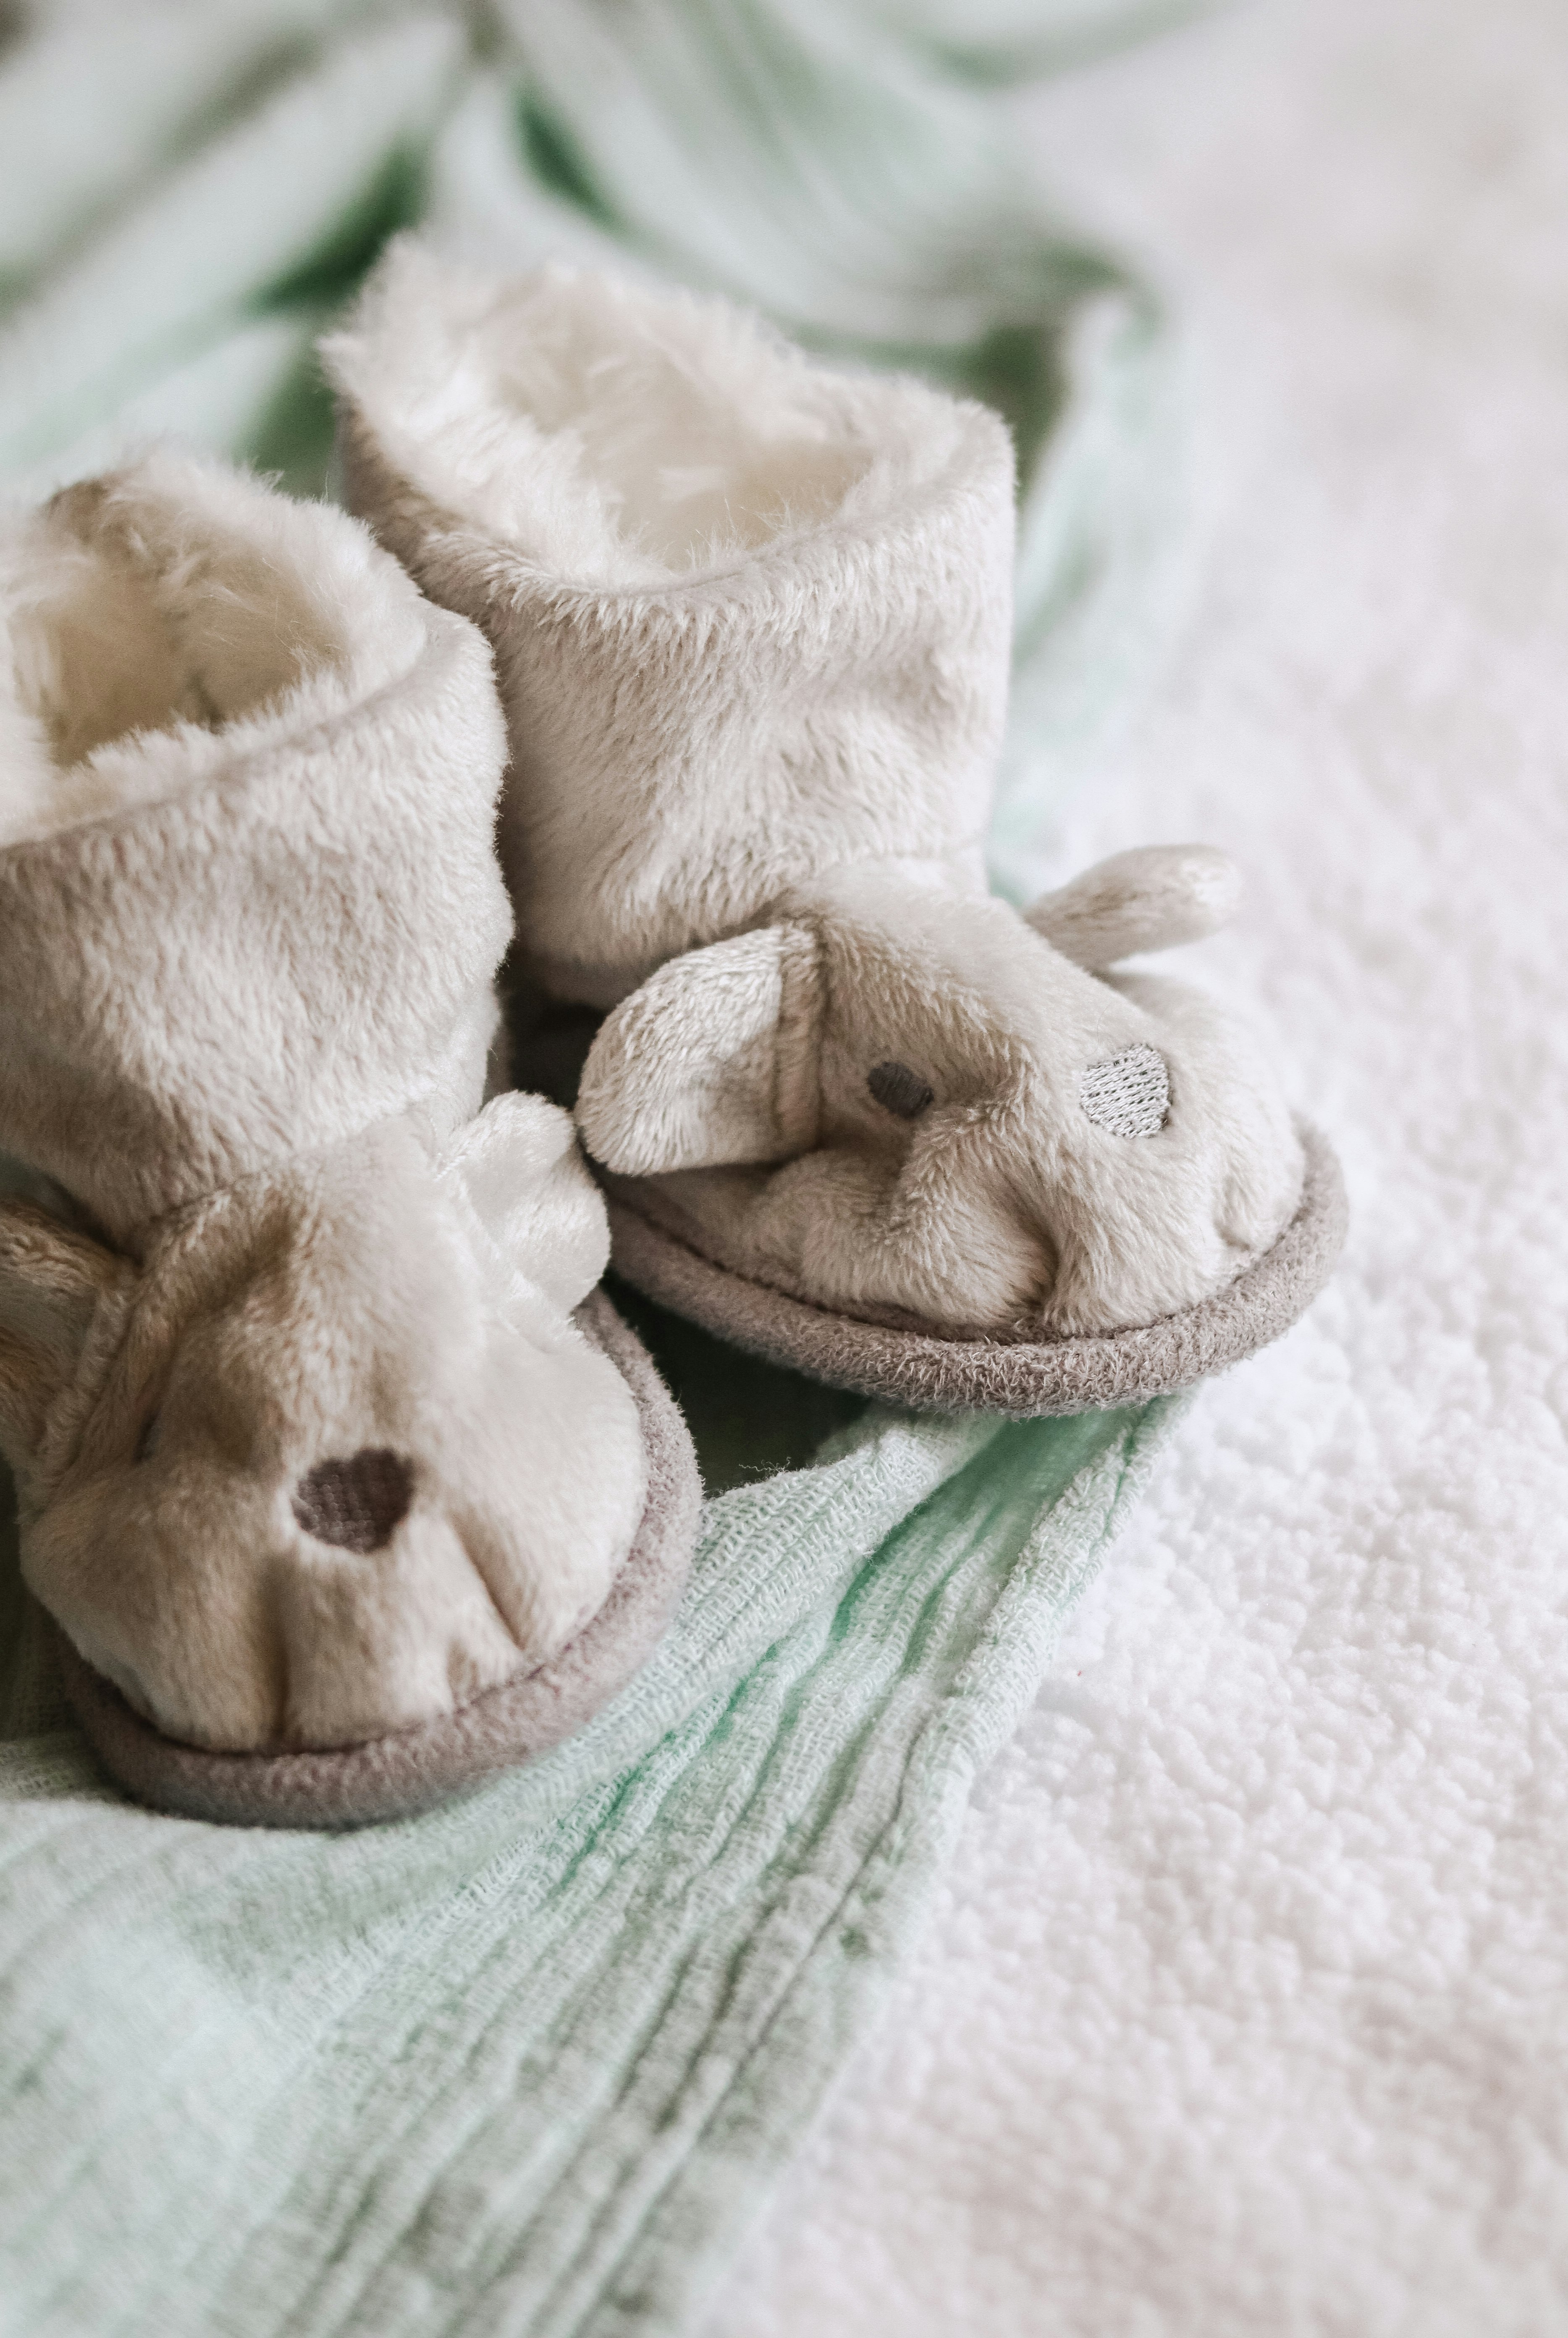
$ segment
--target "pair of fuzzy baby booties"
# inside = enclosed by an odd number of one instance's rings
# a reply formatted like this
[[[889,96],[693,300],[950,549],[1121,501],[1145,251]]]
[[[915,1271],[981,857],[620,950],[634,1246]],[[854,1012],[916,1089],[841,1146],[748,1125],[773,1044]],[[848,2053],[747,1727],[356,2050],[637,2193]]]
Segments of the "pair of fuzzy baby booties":
[[[1013,519],[1012,450],[995,417],[916,383],[815,365],[727,306],[553,269],[520,280],[479,275],[404,243],[324,355],[339,397],[344,512],[291,501],[218,465],[160,452],[10,523],[0,555],[10,674],[0,705],[0,1141],[14,1165],[0,1212],[0,1440],[18,1478],[25,1579],[58,1626],[69,1694],[105,1766],[145,1801],[248,1822],[343,1824],[413,1811],[559,1741],[627,1681],[661,1634],[686,1576],[700,1500],[691,1439],[646,1356],[597,1287],[610,1255],[632,1284],[744,1345],[842,1385],[924,1407],[1060,1412],[1177,1387],[1258,1345],[1306,1305],[1338,1248],[1342,1202],[1331,1156],[1290,1117],[1266,1061],[1209,1001],[1115,962],[1213,929],[1231,906],[1230,865],[1199,847],[1122,855],[1022,914],[986,894],[979,860],[1006,695]],[[503,1032],[495,977],[510,946],[516,1014]]]

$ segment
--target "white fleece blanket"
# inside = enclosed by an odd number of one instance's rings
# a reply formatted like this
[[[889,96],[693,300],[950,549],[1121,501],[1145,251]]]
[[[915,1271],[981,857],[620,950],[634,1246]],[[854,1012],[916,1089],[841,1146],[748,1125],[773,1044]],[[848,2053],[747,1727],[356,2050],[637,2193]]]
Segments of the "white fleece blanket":
[[[982,1791],[926,1948],[731,2284],[713,2327],[725,2338],[1522,2338],[1568,2328],[1568,1017],[1562,1008],[1568,924],[1568,14],[1553,0],[1272,0],[1069,80],[1031,102],[1039,153],[1060,185],[1163,270],[1191,327],[1196,452],[1208,526],[1201,580],[1164,683],[1087,785],[1044,875],[1132,842],[1199,834],[1235,851],[1254,879],[1240,934],[1200,954],[1202,970],[1239,997],[1260,991],[1348,1169],[1351,1247],[1331,1292],[1287,1342],[1206,1390],[1065,1645],[1057,1675]]]

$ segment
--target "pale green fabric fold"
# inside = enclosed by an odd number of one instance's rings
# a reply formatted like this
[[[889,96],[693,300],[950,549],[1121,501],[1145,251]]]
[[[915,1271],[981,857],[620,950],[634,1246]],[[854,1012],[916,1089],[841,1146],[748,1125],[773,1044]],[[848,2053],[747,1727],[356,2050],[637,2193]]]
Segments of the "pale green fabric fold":
[[[873,1417],[642,1308],[634,1311],[690,1411],[712,1488],[691,1596],[648,1671],[573,1744],[454,1808],[352,1838],[233,1833],[133,1812],[96,1779],[58,1704],[43,1624],[0,1559],[0,2331],[7,2338],[383,2338],[690,2331],[710,2282],[874,2009],[952,1840],[970,1783],[1036,1689],[1064,1616],[1102,1557],[1171,1416],[1170,1408],[1034,1424]],[[995,854],[1003,879],[1025,885],[1039,818],[1147,655],[1168,507],[1170,418],[1165,327],[1148,289],[1044,205],[976,74],[1139,21],[1136,0],[893,12],[775,0],[499,0],[478,26],[464,8],[158,0],[140,53],[117,9],[44,5],[0,67],[0,458],[16,494],[35,493],[164,429],[254,460],[305,492],[326,480],[330,419],[310,346],[389,231],[407,221],[520,264],[552,251],[651,270],[751,300],[816,347],[856,360],[915,367],[1008,413],[1024,469],[1016,706]]]
[[[1210,11],[1215,0],[1056,0],[1044,7],[1035,0],[883,0],[875,14],[881,27],[957,74],[982,83],[1003,84],[1084,63]]]
[[[225,0],[220,7],[193,6],[181,0],[143,0],[137,7],[60,7],[26,10],[11,46],[0,49],[0,288],[13,295],[73,244],[87,239],[142,187],[189,154],[246,93],[252,102],[297,71],[324,31],[354,11],[328,0]]]
[[[319,280],[334,285],[346,264],[363,263],[389,224],[415,215],[407,183],[454,88],[465,57],[459,28],[440,16],[423,15],[339,43],[312,70],[292,76],[163,181],[156,182],[55,273],[32,287],[0,327],[0,465],[24,470],[121,412],[127,401],[184,366],[251,312],[299,302]]]

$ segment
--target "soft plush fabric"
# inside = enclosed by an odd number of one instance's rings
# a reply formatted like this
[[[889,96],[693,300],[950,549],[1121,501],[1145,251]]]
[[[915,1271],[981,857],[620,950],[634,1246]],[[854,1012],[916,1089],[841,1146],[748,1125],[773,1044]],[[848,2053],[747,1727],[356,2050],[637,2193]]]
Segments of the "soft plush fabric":
[[[1211,1296],[1275,1242],[1298,1205],[1301,1162],[1285,1102],[1264,1056],[1194,993],[1138,979],[1096,980],[1048,939],[1050,921],[1101,967],[1142,948],[1205,931],[1229,875],[1194,854],[1124,869],[1025,919],[985,892],[977,850],[1000,748],[1010,611],[1012,463],[995,419],[911,382],[812,364],[732,307],[557,268],[524,279],[456,270],[431,248],[396,248],[325,358],[340,393],[344,490],[434,598],[475,618],[495,644],[513,745],[501,840],[528,967],[554,997],[614,1007],[588,1058],[576,1112],[589,1152],[609,1171],[659,1179],[655,1207],[716,1262],[850,1316],[890,1311],[954,1333],[1095,1333],[1151,1322]],[[1091,1106],[1134,1048],[1164,1077],[1164,1105],[1145,1124]]]
[[[99,1760],[119,1784],[157,1808],[233,1823],[321,1828],[409,1816],[544,1751],[580,1727],[626,1683],[656,1645],[684,1586],[696,1532],[700,1486],[686,1425],[642,1348],[599,1291],[574,1311],[588,1345],[611,1358],[635,1398],[647,1470],[644,1508],[635,1536],[603,1602],[559,1653],[538,1668],[512,1675],[434,1718],[333,1752],[214,1754],[175,1743],[148,1724],[63,1639],[57,1652],[70,1704]],[[590,1424],[580,1413],[569,1427],[578,1434]]]
[[[0,1146],[48,1174],[113,1238],[289,1152],[329,1145],[400,1111],[422,1110],[443,1139],[476,1107],[495,1018],[491,980],[510,931],[490,830],[505,748],[483,643],[470,628],[431,608],[360,530],[329,509],[291,502],[220,466],[161,454],[11,521],[0,535],[8,655],[0,681],[7,734],[0,853]]]
[[[524,279],[467,270],[416,242],[395,247],[324,359],[339,392],[344,495],[435,599],[472,617],[492,640],[513,742],[501,845],[524,947],[553,995],[611,1005],[671,955],[747,924],[788,889],[842,862],[896,858],[976,884],[1006,695],[1014,524],[1012,447],[996,416],[913,381],[816,366],[732,305],[557,268]]]
[[[586,1060],[576,1112],[589,1152],[613,1173],[646,1179],[646,1209],[718,1263],[850,1319],[890,1321],[972,1340],[1090,1336],[1157,1321],[1210,1298],[1273,1245],[1298,1207],[1301,1151],[1273,1073],[1245,1033],[1195,989],[1144,976],[1099,978],[1074,966],[1004,902],[916,887],[883,869],[847,869],[781,902],[782,921],[673,959],[609,1016]],[[1154,1081],[1152,1110],[1127,1119],[1111,1099],[1129,1072]]]
[[[1322,1135],[1301,1127],[1307,1174],[1297,1215],[1263,1256],[1217,1293],[1154,1323],[1097,1337],[958,1339],[913,1322],[878,1323],[814,1305],[763,1282],[719,1267],[689,1240],[690,1224],[658,1182],[611,1179],[608,1184],[614,1256],[630,1281],[657,1301],[758,1355],[793,1366],[836,1386],[941,1412],[982,1408],[1019,1418],[1071,1413],[1172,1392],[1233,1364],[1289,1330],[1322,1290],[1344,1244],[1347,1215],[1344,1178]]]
[[[605,1219],[564,1115],[541,1099],[502,1095],[479,1114],[496,1013],[492,983],[509,925],[490,835],[503,743],[484,647],[470,627],[433,609],[342,514],[292,505],[217,467],[162,456],[64,493],[5,541],[10,732],[0,858],[0,1144],[60,1197],[56,1215],[24,1200],[0,1208],[0,1434],[21,1486],[24,1577],[88,1663],[169,1735],[212,1750],[341,1745],[435,1717],[561,1652],[603,1604],[643,1510],[644,1467],[634,1402],[618,1370],[569,1320],[606,1262]]]

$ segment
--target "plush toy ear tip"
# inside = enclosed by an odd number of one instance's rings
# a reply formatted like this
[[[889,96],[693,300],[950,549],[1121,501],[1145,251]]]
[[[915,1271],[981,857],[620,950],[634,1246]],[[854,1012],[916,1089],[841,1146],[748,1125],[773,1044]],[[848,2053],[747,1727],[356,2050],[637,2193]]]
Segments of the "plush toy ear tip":
[[[638,1175],[784,1159],[811,1141],[815,1124],[814,1035],[818,996],[815,940],[808,929],[791,924],[750,930],[669,961],[607,1017],[588,1056],[574,1111],[589,1154],[612,1171]],[[790,1077],[799,1057],[814,1076]]]
[[[38,1438],[46,1409],[72,1375],[99,1300],[132,1273],[128,1265],[93,1239],[28,1200],[0,1199],[0,1448],[13,1462],[23,1460]]]
[[[1139,952],[1162,949],[1205,938],[1232,920],[1242,891],[1240,870],[1228,854],[1204,844],[1138,848],[1108,858],[1055,892],[1045,895],[1025,913],[1027,922],[1065,957],[1084,967],[1103,967]]]
[[[7,1195],[0,1200],[0,1326],[70,1345],[87,1321],[99,1298],[130,1270],[124,1262],[83,1231],[66,1223],[31,1199]]]
[[[1199,842],[1167,849],[1173,889],[1185,889],[1194,915],[1205,918],[1207,931],[1216,930],[1234,917],[1240,906],[1243,889],[1242,873],[1232,857],[1220,849]]]

